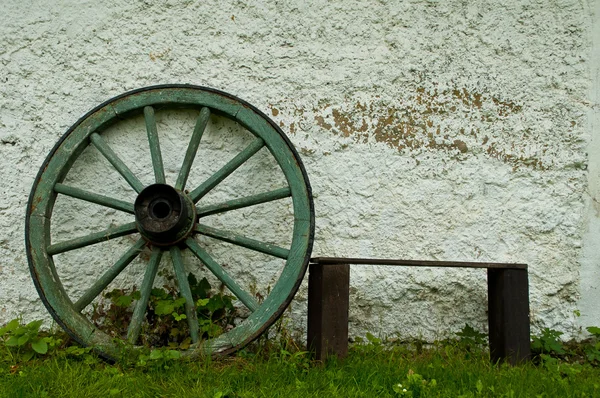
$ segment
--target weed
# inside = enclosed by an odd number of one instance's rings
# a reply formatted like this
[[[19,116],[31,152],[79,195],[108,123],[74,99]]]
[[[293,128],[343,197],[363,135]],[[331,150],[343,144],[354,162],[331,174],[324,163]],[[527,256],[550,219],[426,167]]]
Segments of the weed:
[[[415,372],[410,368],[405,379],[402,383],[395,384],[392,388],[393,390],[398,396],[411,397],[415,398],[429,395],[429,392],[437,387],[437,382],[435,379],[427,380],[421,375]]]
[[[532,353],[536,356],[542,359],[547,358],[550,356],[563,356],[566,352],[560,339],[562,332],[547,328],[544,328],[540,336],[533,336],[531,347]]]
[[[272,329],[268,345],[253,346],[262,351],[256,356],[249,347],[235,358],[182,361],[178,350],[164,347],[152,350],[143,349],[135,366],[111,365],[103,362],[87,363],[86,358],[93,353],[87,348],[62,345],[59,350],[48,348],[47,355],[35,354],[38,359],[26,362],[19,358],[17,363],[11,365],[0,360],[0,397],[27,396],[156,396],[245,397],[269,396],[304,397],[394,396],[403,397],[464,397],[487,396],[501,397],[520,396],[600,396],[600,368],[586,363],[570,363],[575,348],[565,347],[566,355],[547,354],[542,366],[525,365],[516,367],[489,363],[487,351],[468,350],[465,345],[452,341],[424,345],[418,352],[410,342],[401,343],[385,341],[370,334],[362,342],[351,347],[346,359],[314,363],[298,341],[291,341],[291,332],[287,331],[284,319],[281,324]],[[591,328],[592,339],[585,345],[594,346],[597,342],[598,330]],[[171,314],[162,315],[177,322]],[[2,342],[9,339],[4,331]]]
[[[171,363],[180,359],[181,355],[179,351],[170,349],[163,348],[161,349],[155,349],[150,351],[147,355],[143,354],[139,356],[136,365],[138,367],[150,367],[157,368],[168,369]]]
[[[374,355],[380,353],[385,350],[385,346],[383,341],[372,334],[367,332],[364,339],[358,336],[354,338],[354,347],[358,350],[364,353]]]
[[[0,329],[0,338],[5,348],[6,357],[15,363],[19,361],[29,361],[35,356],[44,355],[62,344],[62,339],[51,335],[43,334],[39,330],[43,322],[42,320],[37,320],[30,322],[26,325],[22,323],[21,319],[17,318],[12,320],[6,325]]]
[[[301,352],[298,356],[308,358],[309,354],[306,350],[306,346],[299,342],[303,339],[300,331],[292,331],[288,324],[289,319],[285,312],[268,330],[236,354],[244,358],[257,358],[266,359],[274,357],[287,356],[292,356]]]
[[[149,347],[167,347],[173,349],[186,349],[190,347],[191,341],[185,308],[185,297],[180,297],[173,277],[169,275],[163,275],[168,282],[161,287],[152,289],[140,339],[142,344]],[[204,339],[215,337],[233,327],[234,320],[238,315],[233,303],[235,298],[222,292],[214,293],[210,284],[205,277],[199,281],[191,273],[187,276],[191,292],[196,306],[200,337]],[[140,297],[140,292],[134,287],[130,292],[123,289],[115,289],[104,294],[104,301],[95,306],[91,317],[92,321],[111,336],[124,339],[133,313],[133,305]]]
[[[586,341],[583,349],[587,360],[591,363],[596,365],[600,365],[600,327],[586,327],[587,331],[594,337]]]
[[[487,334],[476,330],[466,323],[461,331],[456,333],[459,338],[458,343],[468,351],[484,348],[487,344]]]
[[[534,361],[541,364],[549,369],[554,368],[559,369],[566,364],[585,364],[593,366],[600,366],[600,328],[594,326],[585,328],[591,335],[591,337],[579,342],[572,341],[564,343],[560,340],[560,336],[564,333],[551,329],[543,329],[540,336],[533,336],[531,345]]]
[[[78,345],[71,345],[64,348],[64,350],[58,352],[60,353],[58,354],[66,358],[80,360],[84,363],[89,365],[99,363],[99,358],[93,351],[92,347],[82,347]]]
[[[596,327],[590,326],[592,327],[587,327],[586,330],[595,337],[595,338],[600,339],[600,327]]]

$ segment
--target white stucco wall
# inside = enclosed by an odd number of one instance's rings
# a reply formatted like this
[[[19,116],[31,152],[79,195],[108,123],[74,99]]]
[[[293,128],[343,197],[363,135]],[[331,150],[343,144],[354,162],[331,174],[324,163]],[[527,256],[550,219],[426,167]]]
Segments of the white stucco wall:
[[[269,114],[287,133],[301,155],[312,183],[316,210],[316,238],[313,255],[529,263],[532,328],[551,327],[576,337],[580,326],[600,325],[597,302],[600,279],[599,161],[599,1],[343,1],[233,2],[201,1],[117,1],[89,2],[62,0],[53,2],[5,0],[0,7],[0,182],[0,324],[20,314],[27,319],[47,317],[29,276],[23,241],[25,204],[38,168],[56,141],[81,115],[103,101],[130,89],[161,83],[189,83],[217,88],[241,97]],[[356,267],[352,271],[350,335],[371,333],[437,338],[459,329],[466,323],[486,329],[486,288],[484,271]],[[290,312],[295,327],[302,328],[306,309],[306,288],[304,284]],[[91,271],[70,281],[72,288],[89,283],[96,273]],[[77,231],[78,225],[66,226],[65,232]],[[583,314],[578,321],[573,313],[577,308]],[[103,260],[100,250],[93,261]]]

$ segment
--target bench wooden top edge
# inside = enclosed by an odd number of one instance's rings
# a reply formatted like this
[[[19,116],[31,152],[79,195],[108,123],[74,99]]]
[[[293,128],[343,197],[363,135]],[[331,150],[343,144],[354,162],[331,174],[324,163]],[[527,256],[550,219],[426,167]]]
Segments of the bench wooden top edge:
[[[356,258],[330,257],[317,257],[309,259],[311,264],[327,265],[334,264],[372,265],[403,266],[438,267],[474,268],[501,269],[527,269],[527,264],[513,263],[468,262],[452,261],[411,260],[391,259]]]

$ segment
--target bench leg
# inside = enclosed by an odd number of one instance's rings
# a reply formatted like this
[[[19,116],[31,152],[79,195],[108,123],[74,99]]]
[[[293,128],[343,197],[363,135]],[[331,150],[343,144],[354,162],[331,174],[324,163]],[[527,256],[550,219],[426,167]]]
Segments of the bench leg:
[[[309,264],[308,304],[308,315],[307,346],[313,352],[316,360],[324,360],[331,355],[335,355],[340,358],[346,357],[348,350],[348,320],[349,298],[349,284],[350,268],[348,264],[337,264],[327,265]]]
[[[488,309],[490,356],[492,362],[506,361],[512,365],[530,360],[530,334],[529,311],[528,282],[528,274],[526,269],[498,269],[488,268]]]

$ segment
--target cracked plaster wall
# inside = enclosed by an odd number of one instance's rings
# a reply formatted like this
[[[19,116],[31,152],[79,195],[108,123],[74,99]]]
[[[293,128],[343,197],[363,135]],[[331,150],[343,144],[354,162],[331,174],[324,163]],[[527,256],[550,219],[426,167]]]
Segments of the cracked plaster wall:
[[[598,146],[598,1],[348,1],[230,2],[202,1],[58,1],[52,2],[7,0],[0,7],[0,137],[2,197],[0,204],[0,324],[22,313],[28,319],[47,317],[29,276],[23,242],[25,205],[33,180],[45,156],[67,128],[92,107],[127,90],[160,83],[189,83],[213,87],[235,94],[268,113],[288,134],[300,153],[312,183],[316,209],[315,256],[375,257],[528,263],[532,328],[551,327],[576,336],[580,325],[600,324],[597,306],[600,254],[595,243],[600,230],[596,212],[600,177],[597,164]],[[379,334],[431,338],[444,337],[467,323],[486,330],[486,287],[484,271],[366,267],[351,269],[350,335]],[[296,328],[304,327],[307,289],[304,284],[289,313]],[[91,275],[82,275],[76,282],[87,285]],[[578,322],[573,315],[577,308],[584,314]]]

